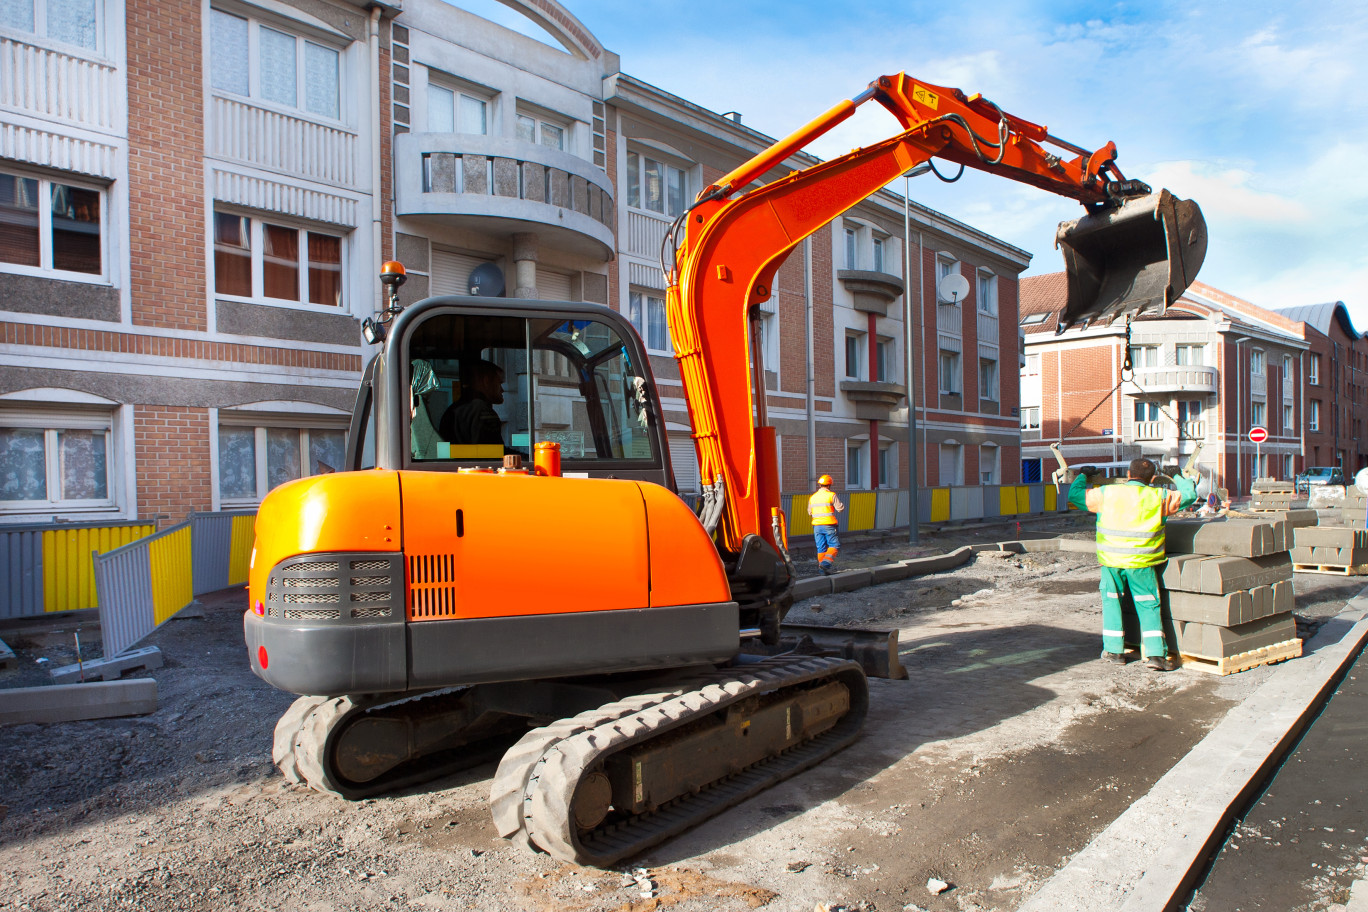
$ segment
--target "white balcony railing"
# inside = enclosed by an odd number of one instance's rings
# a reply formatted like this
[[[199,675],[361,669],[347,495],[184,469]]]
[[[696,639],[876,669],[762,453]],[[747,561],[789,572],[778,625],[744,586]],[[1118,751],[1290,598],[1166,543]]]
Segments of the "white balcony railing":
[[[1295,401],[1295,384],[1292,378],[1286,376],[1282,382],[1282,393],[1284,402],[1291,403]]]
[[[962,307],[954,305],[939,304],[937,308],[937,326],[939,331],[957,335],[962,334]]]
[[[1163,438],[1163,430],[1164,422],[1160,421],[1141,421],[1135,423],[1135,439],[1140,440],[1159,440]]]
[[[9,38],[0,38],[0,105],[38,116],[63,121],[75,126],[108,130],[116,127],[117,112],[113,97],[116,71],[112,66],[46,49]]]
[[[210,155],[237,161],[294,176],[351,188],[356,180],[358,137],[354,132],[253,106],[233,99],[213,97],[208,139]]]
[[[997,315],[977,311],[977,336],[979,341],[995,345],[999,345],[999,320]]]
[[[1166,393],[1213,393],[1217,391],[1218,373],[1216,367],[1192,365],[1145,368],[1137,368],[1134,373],[1134,384],[1124,384],[1123,389],[1134,395],[1141,391],[1145,394]]]
[[[670,224],[670,220],[629,209],[627,216],[626,252],[634,255],[651,257],[654,261],[659,256],[662,242]]]
[[[1261,373],[1257,374],[1252,374],[1249,379],[1249,394],[1253,396],[1258,396],[1263,397],[1267,395],[1268,383],[1266,374]]]
[[[1179,428],[1179,436],[1182,439],[1197,440],[1204,440],[1206,436],[1205,422],[1201,420],[1194,420],[1180,423]]]

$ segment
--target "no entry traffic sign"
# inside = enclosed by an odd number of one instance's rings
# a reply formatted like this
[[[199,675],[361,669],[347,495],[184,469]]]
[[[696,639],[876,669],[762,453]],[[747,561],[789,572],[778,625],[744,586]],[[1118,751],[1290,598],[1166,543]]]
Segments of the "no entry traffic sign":
[[[1264,427],[1258,426],[1250,427],[1248,434],[1248,438],[1252,443],[1260,444],[1268,439],[1268,432]]]

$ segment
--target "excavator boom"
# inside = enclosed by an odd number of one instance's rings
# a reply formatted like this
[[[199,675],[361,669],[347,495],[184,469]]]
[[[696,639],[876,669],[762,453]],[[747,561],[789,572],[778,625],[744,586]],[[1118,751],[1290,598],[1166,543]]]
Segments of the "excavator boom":
[[[775,274],[795,245],[893,179],[933,157],[989,172],[1077,200],[1090,209],[1086,217],[1061,227],[1057,243],[1065,249],[1070,295],[1061,329],[1077,322],[1127,317],[1145,308],[1162,312],[1194,279],[1206,249],[1205,228],[1198,206],[1125,178],[1116,167],[1114,143],[1090,151],[1052,136],[1045,127],[1005,113],[987,99],[912,79],[904,73],[877,78],[862,95],[842,102],[703,190],[670,234],[677,243],[669,273],[667,314],[688,401],[706,499],[714,506],[704,516],[725,555],[741,554],[748,536],[758,536],[779,553],[785,549],[782,530],[772,519],[780,505],[773,430],[765,425],[763,397],[753,380],[761,375],[751,343],[749,322],[752,309],[770,297]],[[904,128],[898,135],[752,189],[745,189],[873,98],[889,110]]]

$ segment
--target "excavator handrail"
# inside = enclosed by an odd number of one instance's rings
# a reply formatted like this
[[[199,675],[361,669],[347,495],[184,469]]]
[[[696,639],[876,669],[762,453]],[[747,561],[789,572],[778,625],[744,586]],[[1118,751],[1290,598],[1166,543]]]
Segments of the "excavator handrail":
[[[1110,142],[1092,151],[1055,139],[1045,127],[1005,113],[987,99],[920,81],[901,73],[876,79],[864,93],[837,105],[704,189],[669,237],[683,236],[668,274],[667,318],[685,389],[704,485],[722,481],[726,494],[717,534],[719,549],[736,555],[746,535],[759,535],[779,551],[769,515],[778,504],[779,480],[773,454],[773,429],[756,426],[757,404],[749,329],[750,309],[770,297],[773,277],[791,250],[831,220],[918,164],[937,157],[1030,184],[1099,209],[1116,204],[1108,190],[1124,179],[1114,166],[1116,147]],[[903,129],[898,135],[828,161],[796,170],[756,189],[742,190],[851,115],[857,107],[873,98],[896,116]],[[1041,143],[1051,143],[1073,157],[1048,152]]]

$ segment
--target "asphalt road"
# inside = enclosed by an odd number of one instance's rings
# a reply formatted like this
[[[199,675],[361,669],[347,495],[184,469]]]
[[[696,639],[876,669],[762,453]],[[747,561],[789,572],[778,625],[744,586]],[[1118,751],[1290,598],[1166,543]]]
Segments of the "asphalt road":
[[[1245,912],[1325,909],[1350,901],[1350,887],[1368,854],[1368,817],[1364,812],[1368,791],[1365,763],[1368,759],[1368,661],[1361,655],[1288,759],[1243,820],[1234,829],[1188,907],[1194,912]]]

